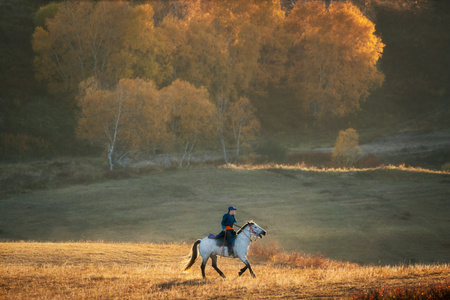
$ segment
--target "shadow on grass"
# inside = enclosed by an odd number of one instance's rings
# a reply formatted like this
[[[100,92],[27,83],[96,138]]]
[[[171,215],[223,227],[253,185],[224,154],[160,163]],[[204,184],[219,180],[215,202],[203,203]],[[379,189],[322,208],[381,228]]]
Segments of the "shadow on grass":
[[[208,280],[200,279],[194,279],[190,280],[183,280],[185,281],[174,280],[155,285],[160,291],[168,290],[168,289],[180,287],[199,286],[201,286],[209,283]]]

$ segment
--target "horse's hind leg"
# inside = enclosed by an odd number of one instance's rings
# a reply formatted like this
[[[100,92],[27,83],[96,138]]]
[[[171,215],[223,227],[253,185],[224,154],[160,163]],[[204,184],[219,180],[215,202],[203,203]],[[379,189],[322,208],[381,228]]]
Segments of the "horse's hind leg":
[[[247,266],[250,272],[252,277],[255,278],[256,278],[256,276],[253,271],[249,263],[247,263]]]
[[[206,258],[207,259],[203,258],[201,266],[202,275],[203,279],[206,279],[205,271],[206,263],[207,263],[208,257]]]
[[[212,266],[219,274],[222,278],[226,278],[226,277],[222,271],[217,267],[217,256],[215,255],[213,256],[211,256],[212,262]]]

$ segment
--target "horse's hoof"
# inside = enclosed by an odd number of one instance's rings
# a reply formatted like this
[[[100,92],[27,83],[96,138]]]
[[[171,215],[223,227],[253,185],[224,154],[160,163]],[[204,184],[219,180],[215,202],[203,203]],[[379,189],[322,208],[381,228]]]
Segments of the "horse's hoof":
[[[221,276],[222,278],[226,279],[226,277],[223,273]]]
[[[256,278],[256,275],[254,274],[251,275],[253,276],[251,277]]]

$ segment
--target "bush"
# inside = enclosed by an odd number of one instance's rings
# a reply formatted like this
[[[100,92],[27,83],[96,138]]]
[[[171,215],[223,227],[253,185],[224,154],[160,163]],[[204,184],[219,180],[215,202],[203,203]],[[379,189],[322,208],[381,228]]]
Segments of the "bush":
[[[450,282],[444,281],[446,282],[424,286],[409,287],[397,288],[389,287],[373,290],[368,292],[368,293],[354,297],[353,300],[358,300],[393,299],[435,299],[450,299]]]
[[[340,131],[332,154],[333,161],[340,166],[345,167],[350,167],[359,158],[362,153],[361,149],[359,148],[358,141],[359,137],[355,129],[351,128],[344,131]]]
[[[322,256],[320,255],[311,256],[313,255],[302,254],[295,252],[288,253],[284,251],[278,242],[272,242],[265,246],[259,244],[255,244],[251,249],[249,255],[253,258],[269,261],[275,265],[280,266],[285,266],[291,268],[319,268],[325,266],[331,262]]]
[[[268,162],[273,162],[280,163],[284,162],[286,158],[287,150],[284,146],[280,145],[277,141],[273,140],[264,140],[258,147],[256,152],[260,155],[264,157]]]

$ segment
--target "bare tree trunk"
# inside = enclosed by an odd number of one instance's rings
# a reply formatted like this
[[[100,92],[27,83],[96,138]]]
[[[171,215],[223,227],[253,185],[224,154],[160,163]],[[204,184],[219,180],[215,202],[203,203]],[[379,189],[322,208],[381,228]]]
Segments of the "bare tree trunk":
[[[218,132],[220,141],[222,146],[223,155],[225,163],[226,164],[228,164],[228,160],[227,153],[225,135],[224,136],[225,120],[226,100],[224,96],[220,95],[216,96],[217,107],[219,116],[219,128]]]
[[[242,126],[240,123],[238,130],[237,128],[237,133],[235,132],[236,147],[234,163],[235,165],[237,162],[239,157],[241,145],[241,138],[242,130]]]
[[[221,129],[219,132],[219,137],[222,145],[223,155],[225,163],[226,164],[228,164],[227,152],[226,147],[225,139],[223,133],[223,132]]]
[[[119,129],[119,123],[122,111],[121,104],[122,104],[120,101],[119,105],[117,117],[115,122],[114,127],[113,137],[108,150],[108,159],[110,167],[110,170],[113,170],[114,164],[114,160],[113,158],[115,146],[117,141],[117,137]]]
[[[183,167],[183,163],[187,155],[187,165],[185,166],[189,166],[190,164],[191,154],[196,144],[197,137],[195,135],[194,140],[191,144],[190,141],[187,141],[185,147],[184,152],[180,160],[179,166],[182,167]],[[190,144],[190,148],[189,146]]]

